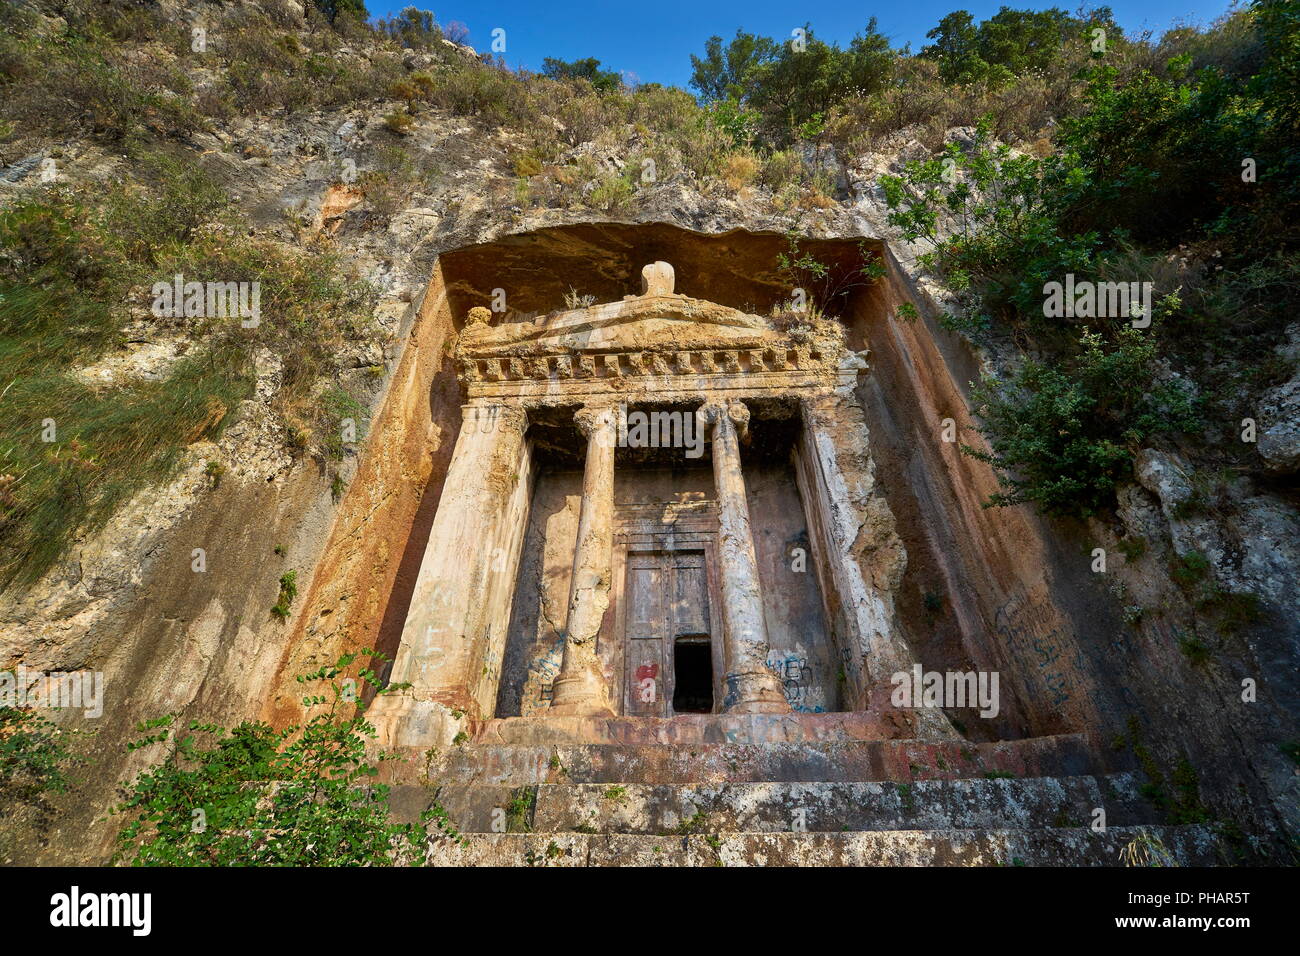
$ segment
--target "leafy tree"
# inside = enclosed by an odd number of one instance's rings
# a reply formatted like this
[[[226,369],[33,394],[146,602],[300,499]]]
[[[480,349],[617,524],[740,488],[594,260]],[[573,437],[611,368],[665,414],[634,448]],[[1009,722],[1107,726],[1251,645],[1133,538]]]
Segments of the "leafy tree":
[[[959,10],[945,16],[926,36],[934,42],[922,49],[920,56],[938,61],[942,78],[949,83],[989,82],[999,86],[1024,73],[1046,71],[1061,57],[1062,45],[1072,36],[1083,42],[1090,28],[1101,27],[1107,31],[1108,41],[1118,42],[1123,34],[1114,22],[1111,8],[1102,6],[1076,17],[1059,8],[1040,10],[1018,10],[1003,5],[995,15],[976,25],[970,12]]]
[[[1099,240],[1095,234],[1063,234],[1058,219],[1066,188],[1077,188],[1081,172],[1076,155],[1066,154],[1044,160],[1014,154],[1006,144],[994,143],[987,119],[977,124],[974,139],[966,144],[951,142],[936,156],[906,165],[902,176],[882,176],[880,181],[890,208],[889,221],[901,229],[907,241],[927,240],[933,248],[925,257],[926,263],[938,269],[968,309],[965,323],[969,329],[986,325],[985,310],[1005,322],[1041,313],[1042,285],[1071,271],[1084,277],[1094,271],[1093,254]]]
[[[433,13],[413,7],[405,7],[398,14],[388,19],[379,19],[375,25],[377,32],[390,36],[404,48],[417,49],[429,49],[441,38],[442,32],[435,21]]]
[[[591,57],[570,61],[565,61],[547,56],[543,61],[542,75],[555,79],[583,79],[589,81],[598,93],[611,93],[616,91],[623,85],[620,75],[614,71],[601,69],[601,63],[599,59]]]
[[[921,56],[938,61],[940,65],[940,76],[949,83],[966,82],[980,78],[986,73],[988,66],[979,54],[979,32],[970,13],[964,10],[958,10],[943,17],[937,26],[927,32],[927,38],[936,42],[922,48]]]
[[[1222,235],[1248,235],[1279,248],[1293,249],[1300,231],[1300,55],[1300,7],[1290,0],[1255,0],[1250,9],[1266,55],[1258,71],[1246,84],[1247,99],[1238,113],[1243,139],[1259,167],[1258,189],[1251,192],[1248,212],[1230,211],[1216,231]]]
[[[892,55],[886,39],[878,32],[874,17],[863,34],[856,36],[847,50],[828,44],[816,37],[809,25],[805,25],[805,49],[796,51],[793,43],[785,44],[776,58],[758,67],[753,73],[754,85],[749,101],[773,122],[778,135],[800,131],[820,135],[822,122],[834,106],[848,96],[871,93],[884,87],[892,66]]]
[[[761,117],[756,111],[745,109],[735,98],[712,102],[707,109],[708,118],[712,125],[726,133],[731,139],[733,145],[739,148],[750,147],[758,131]]]
[[[737,30],[736,35],[724,49],[722,37],[715,35],[706,40],[704,58],[691,55],[692,75],[690,83],[707,103],[730,100],[738,102],[749,98],[753,91],[755,74],[758,69],[776,59],[780,52],[780,45],[772,39]]]
[[[1058,7],[1039,11],[1017,10],[1004,6],[992,17],[980,24],[978,43],[981,58],[990,65],[1004,68],[1010,75],[1018,75],[1034,70],[1044,71],[1053,59],[1059,56],[1062,42],[1071,31],[1082,24]]]
[[[725,48],[717,35],[707,40],[704,58],[692,56],[693,71],[691,84],[710,104],[730,101],[761,114],[766,130],[776,142],[820,137],[832,109],[849,96],[869,94],[884,88],[892,74],[894,54],[873,17],[863,32],[855,36],[846,50],[817,38],[810,25],[805,24],[803,42],[798,48],[792,40],[781,44],[772,39],[739,31]]]
[[[118,858],[134,865],[272,865],[323,866],[421,863],[425,856],[425,831],[420,825],[392,823],[387,808],[388,785],[372,783],[379,770],[366,757],[366,743],[375,733],[360,712],[344,715],[356,707],[355,694],[341,676],[359,655],[347,653],[334,664],[297,679],[306,685],[328,685],[332,699],[318,692],[302,698],[308,708],[324,708],[304,724],[277,731],[262,722],[243,722],[231,730],[193,720],[164,762],[137,776],[114,811],[128,818],[118,837]],[[139,725],[146,736],[128,746],[132,751],[172,739],[175,717],[167,716]],[[423,818],[458,840],[440,807],[433,808]],[[356,680],[378,689],[380,683],[372,669],[361,669]],[[405,688],[397,685],[378,692],[391,693]],[[394,759],[392,754],[380,753],[379,761]]]
[[[907,165],[902,177],[881,177],[892,220],[909,239],[927,239],[935,246],[931,260],[957,290],[995,319],[1032,317],[1041,301],[1042,284],[1071,272],[1080,278],[1093,277],[1112,250],[1132,244],[1161,247],[1193,241],[1209,232],[1226,248],[1237,247],[1239,259],[1252,261],[1294,240],[1294,217],[1281,211],[1295,209],[1297,187],[1285,172],[1300,156],[1287,127],[1286,84],[1234,84],[1212,69],[1190,79],[1138,70],[1123,78],[1113,66],[1099,66],[1089,72],[1080,115],[1062,121],[1054,154],[1040,161],[993,142],[988,122],[979,123],[972,144],[950,143],[940,156]],[[1242,156],[1252,156],[1266,172],[1255,185],[1241,182]],[[1279,221],[1263,243],[1259,222]],[[945,220],[954,229],[941,237],[938,229]],[[1285,42],[1273,56],[1285,63]]]
[[[1242,144],[1230,115],[1235,111],[1232,92],[1215,73],[1207,74],[1194,83],[1182,83],[1143,70],[1122,82],[1114,67],[1101,67],[1092,72],[1084,97],[1085,111],[1063,123],[1060,143],[1075,156],[1082,176],[1073,192],[1062,194],[1061,215],[1064,228],[1075,230],[1123,231],[1139,240],[1178,242],[1184,240],[1217,214],[1223,188],[1238,178]]]
[[[1268,55],[1252,85],[1257,96],[1268,102],[1278,124],[1293,136],[1300,130],[1300,7],[1289,0],[1256,0],[1251,9]]]
[[[974,404],[993,452],[982,456],[998,469],[1005,490],[990,503],[1032,502],[1052,513],[1091,513],[1106,503],[1136,447],[1157,436],[1198,430],[1198,415],[1189,393],[1165,372],[1169,359],[1200,369],[1211,355],[1222,365],[1226,345],[1236,341],[1238,351],[1278,328],[1296,294],[1293,272],[1276,256],[1295,245],[1297,165],[1293,76],[1300,47],[1297,18],[1269,0],[1260,0],[1252,8],[1266,50],[1261,68],[1249,78],[1209,68],[1192,73],[1181,55],[1163,71],[1095,67],[1086,78],[1082,112],[1062,121],[1052,156],[1037,160],[993,143],[984,123],[971,144],[950,144],[942,154],[882,180],[893,221],[909,239],[927,239],[934,245],[928,259],[959,294],[967,310],[962,322],[968,329],[990,328],[993,321],[1029,327],[1043,359],[1028,360],[1010,381],[981,383]],[[1161,324],[1140,332],[1098,319],[1091,330],[1042,320],[1044,282],[1106,278],[1149,279],[1131,272],[1172,245],[1212,242],[1220,268],[1240,270],[1180,296],[1164,296]],[[1252,157],[1262,171],[1256,184],[1241,177],[1242,156]]]
[[[360,22],[366,21],[370,17],[363,0],[312,0],[313,4],[327,19],[330,23],[334,23],[339,15],[343,14]]]

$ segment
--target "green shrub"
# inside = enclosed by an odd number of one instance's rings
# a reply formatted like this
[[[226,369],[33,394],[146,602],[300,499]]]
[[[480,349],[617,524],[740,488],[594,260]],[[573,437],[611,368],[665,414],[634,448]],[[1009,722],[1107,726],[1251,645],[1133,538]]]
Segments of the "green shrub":
[[[1172,575],[1177,582],[1185,587],[1191,587],[1206,577],[1209,571],[1209,562],[1205,555],[1198,551],[1192,550],[1177,557],[1171,571]]]
[[[617,212],[624,211],[630,206],[634,192],[634,188],[626,173],[615,173],[611,172],[601,175],[588,195],[588,201],[591,206],[607,212]]]
[[[460,115],[482,115],[501,123],[516,124],[537,120],[531,113],[527,88],[520,79],[506,70],[477,63],[452,62],[440,67],[434,74],[435,84],[430,94],[431,103]]]
[[[533,152],[518,154],[512,161],[512,167],[517,176],[524,177],[532,177],[540,174],[542,170],[542,163]]]
[[[1132,452],[1155,436],[1196,431],[1201,425],[1196,401],[1182,384],[1161,380],[1156,364],[1157,345],[1139,330],[1127,329],[1108,348],[1097,333],[1083,333],[1080,356],[1068,367],[1027,360],[1008,381],[985,379],[974,389],[972,403],[992,450],[991,454],[963,444],[963,452],[995,466],[1004,491],[994,494],[986,505],[1007,505],[1030,501],[1048,514],[1089,515],[1110,502],[1116,484],[1130,475]]]
[[[556,80],[579,80],[587,82],[598,93],[611,93],[621,88],[622,82],[620,74],[615,71],[601,69],[600,61],[593,57],[589,57],[572,61],[565,61],[551,57],[545,57],[543,61],[542,75]]]
[[[336,386],[324,390],[319,399],[320,415],[318,419],[326,436],[323,442],[324,449],[328,458],[336,462],[344,457],[343,424],[348,418],[352,421],[355,431],[355,441],[360,441],[364,435],[364,427],[369,417],[369,409],[346,390]]]
[[[117,839],[116,860],[130,865],[205,866],[360,866],[421,864],[425,857],[425,826],[433,824],[454,840],[462,839],[436,804],[422,816],[422,825],[390,822],[387,785],[373,782],[379,768],[366,756],[366,745],[376,732],[360,713],[346,717],[357,704],[357,688],[366,683],[384,695],[402,687],[383,688],[371,669],[363,669],[350,681],[343,676],[359,655],[347,654],[332,665],[298,678],[309,692],[302,702],[316,713],[303,723],[278,731],[263,723],[245,722],[231,729],[194,720],[180,733],[173,716],[147,721],[138,728],[145,736],[128,746],[133,752],[173,738],[176,746],[162,761],[134,778],[114,813],[125,818]],[[395,758],[380,754],[379,762]]]
[[[722,164],[721,177],[731,191],[739,191],[750,185],[757,177],[760,170],[759,160],[752,153],[745,151],[738,151],[727,155]]]
[[[31,708],[0,706],[0,808],[11,811],[21,805],[41,805],[50,794],[66,792],[68,788],[67,769],[77,761],[67,747],[68,733]]]
[[[282,575],[279,580],[279,590],[277,602],[272,609],[272,613],[283,621],[290,616],[291,605],[297,594],[296,570],[289,570]]]
[[[414,119],[408,112],[397,110],[387,114],[384,119],[384,125],[390,131],[398,135],[406,135],[410,130],[414,123]]]
[[[398,15],[377,21],[374,27],[377,31],[394,39],[404,48],[425,50],[438,48],[438,42],[442,37],[442,31],[434,21],[433,13],[408,6],[402,9]]]
[[[3,84],[3,114],[27,128],[65,136],[82,128],[98,139],[116,145],[153,137],[184,136],[202,127],[203,119],[194,108],[190,84],[183,71],[157,60],[126,57],[107,41],[73,38],[57,45],[46,42],[35,43],[24,51],[25,64],[6,68],[18,72],[13,82]]]
[[[775,150],[765,156],[760,173],[760,179],[763,184],[776,191],[788,186],[799,184],[803,180],[804,171],[802,159],[795,150]]]
[[[369,14],[362,0],[311,0],[312,5],[318,10],[332,23],[341,15],[354,18],[360,22],[367,21]]]

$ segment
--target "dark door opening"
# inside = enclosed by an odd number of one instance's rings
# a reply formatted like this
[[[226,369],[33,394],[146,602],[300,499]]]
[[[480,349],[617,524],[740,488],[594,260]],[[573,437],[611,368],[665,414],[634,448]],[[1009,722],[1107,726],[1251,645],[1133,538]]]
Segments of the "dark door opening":
[[[672,705],[674,713],[713,713],[713,681],[711,645],[708,639],[693,636],[688,638],[677,638],[674,647],[674,689]]]

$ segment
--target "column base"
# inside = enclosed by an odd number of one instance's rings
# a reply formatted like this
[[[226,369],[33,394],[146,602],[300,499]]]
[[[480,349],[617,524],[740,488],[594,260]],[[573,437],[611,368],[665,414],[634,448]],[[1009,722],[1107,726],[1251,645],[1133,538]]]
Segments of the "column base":
[[[723,712],[730,714],[781,714],[790,713],[791,709],[781,684],[777,677],[769,671],[727,674]]]
[[[376,730],[374,745],[382,750],[410,747],[424,748],[450,745],[463,728],[463,719],[453,716],[451,709],[440,703],[395,694],[377,697],[365,712],[364,717]]]
[[[611,717],[615,716],[606,696],[603,678],[591,668],[570,676],[557,678],[553,686],[552,699],[546,712],[552,716],[590,716]]]

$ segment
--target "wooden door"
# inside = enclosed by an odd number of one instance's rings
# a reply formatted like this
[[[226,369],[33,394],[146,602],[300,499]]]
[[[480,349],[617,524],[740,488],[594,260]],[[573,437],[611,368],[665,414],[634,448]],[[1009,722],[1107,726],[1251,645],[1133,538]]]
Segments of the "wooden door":
[[[667,622],[666,585],[662,554],[658,552],[630,552],[627,557],[627,574],[624,594],[626,613],[624,658],[626,673],[624,701],[624,713],[629,715],[662,716],[666,713],[663,690],[664,671],[663,638]]]
[[[705,550],[628,552],[624,597],[626,606],[624,714],[646,716],[672,716],[676,682],[677,648],[684,643],[703,652],[709,662],[708,684],[716,686],[721,649],[713,639],[708,559]],[[692,709],[699,709],[700,690],[692,695]],[[691,654],[692,667],[698,664],[699,654]],[[713,697],[717,691],[711,686],[705,697]]]

